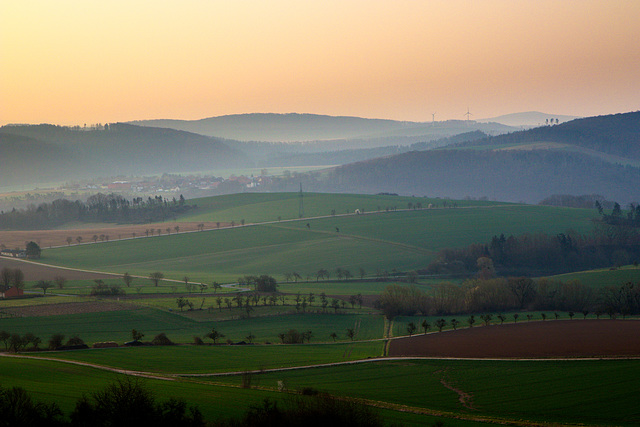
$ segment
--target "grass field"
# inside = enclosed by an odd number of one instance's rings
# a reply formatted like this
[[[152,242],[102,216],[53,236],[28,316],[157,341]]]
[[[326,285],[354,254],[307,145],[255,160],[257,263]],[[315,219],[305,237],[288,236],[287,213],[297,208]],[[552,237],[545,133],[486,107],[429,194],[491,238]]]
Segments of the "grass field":
[[[279,345],[223,345],[144,347],[127,347],[67,352],[44,352],[34,353],[34,356],[86,362],[121,369],[169,374],[204,374],[222,372],[241,372],[246,371],[342,362],[377,357],[382,354],[383,342],[350,342],[331,344]]]
[[[246,341],[246,336],[253,335],[256,343],[272,342],[279,343],[278,334],[293,329],[303,332],[312,331],[312,342],[327,342],[332,341],[330,334],[336,332],[338,341],[347,341],[346,328],[354,329],[358,340],[383,338],[383,318],[376,314],[347,314],[349,310],[339,310],[339,315],[310,313],[298,314],[289,314],[294,307],[288,306],[286,314],[276,312],[271,315],[260,317],[229,319],[229,316],[240,316],[240,310],[233,309],[213,310],[210,315],[207,310],[191,312],[202,315],[190,316],[151,307],[94,313],[63,314],[46,316],[5,318],[0,320],[0,329],[21,335],[30,332],[42,338],[45,343],[52,334],[61,333],[68,338],[77,335],[90,345],[94,342],[107,341],[115,341],[121,344],[131,339],[131,330],[135,329],[145,334],[144,341],[151,341],[156,334],[165,333],[175,343],[192,343],[194,336],[202,337],[214,327],[226,336],[223,342],[229,339],[235,342]],[[219,312],[225,318],[216,318]]]
[[[630,282],[636,283],[640,282],[640,268],[630,265],[613,270],[609,269],[600,269],[552,276],[551,278],[565,282],[572,280],[579,280],[582,284],[596,288],[607,286],[613,286],[618,287],[623,284]]]
[[[3,386],[21,386],[32,394],[36,400],[46,402],[57,402],[65,414],[69,414],[73,409],[77,400],[83,395],[97,391],[123,377],[123,375],[84,366],[79,366],[43,360],[25,359],[13,359],[0,357],[0,369],[2,373]],[[200,380],[167,381],[150,379],[142,379],[142,384],[153,391],[158,400],[163,401],[173,397],[182,398],[190,404],[197,405],[207,420],[228,419],[242,416],[250,405],[261,405],[264,398],[278,401],[286,400],[288,396],[282,393],[255,388],[247,389],[219,384],[204,383]],[[381,413],[390,424],[409,426],[429,426],[441,419],[436,417],[382,409]],[[489,426],[494,425],[463,420],[445,419],[445,426],[450,427],[466,427]]]
[[[487,241],[495,234],[547,232],[552,233],[564,231],[570,228],[580,231],[589,230],[594,213],[588,210],[564,209],[535,206],[497,205],[491,208],[483,207],[423,210],[337,217],[249,226],[124,241],[116,241],[95,245],[66,247],[46,250],[41,262],[62,266],[119,273],[127,272],[145,277],[152,271],[162,271],[167,277],[179,280],[186,275],[193,280],[207,283],[213,280],[231,282],[244,274],[272,274],[281,281],[285,273],[296,271],[304,277],[313,277],[319,269],[345,268],[355,273],[362,267],[370,277],[379,269],[404,271],[425,267],[440,249]]]
[[[195,199],[189,202],[198,205],[197,209],[188,214],[181,217],[180,221],[188,222],[201,221],[214,221],[229,222],[233,220],[238,225],[243,218],[248,223],[264,222],[299,218],[299,211],[300,200],[299,193],[246,193]],[[432,198],[377,195],[334,194],[315,193],[303,193],[304,217],[330,216],[334,210],[336,215],[354,213],[356,209],[366,212],[386,211],[388,209],[407,209],[410,202],[413,207],[419,202],[425,209],[430,204],[442,207],[445,200]],[[494,202],[464,201],[455,201],[459,207],[504,204]]]
[[[638,425],[640,421],[640,409],[636,403],[637,385],[635,379],[640,372],[640,362],[634,360],[606,361],[557,361],[535,362],[505,361],[408,361],[366,363],[355,366],[340,366],[302,371],[260,374],[256,380],[263,386],[274,387],[277,381],[284,381],[292,388],[312,387],[316,389],[340,394],[450,412],[459,412],[470,415],[559,423],[610,425]],[[238,384],[240,377],[224,377],[216,380]],[[469,395],[467,409],[460,402],[460,392]]]

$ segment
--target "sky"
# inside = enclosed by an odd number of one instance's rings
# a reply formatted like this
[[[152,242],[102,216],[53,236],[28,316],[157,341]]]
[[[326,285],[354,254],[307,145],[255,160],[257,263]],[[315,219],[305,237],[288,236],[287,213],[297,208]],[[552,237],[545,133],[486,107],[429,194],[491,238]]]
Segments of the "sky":
[[[468,108],[476,120],[516,112],[535,111],[561,115],[588,116],[640,110],[640,1],[632,0],[271,0],[153,0],[0,0],[0,123],[89,124],[148,119],[195,119],[240,113],[308,113],[415,121],[456,119],[464,119]]]

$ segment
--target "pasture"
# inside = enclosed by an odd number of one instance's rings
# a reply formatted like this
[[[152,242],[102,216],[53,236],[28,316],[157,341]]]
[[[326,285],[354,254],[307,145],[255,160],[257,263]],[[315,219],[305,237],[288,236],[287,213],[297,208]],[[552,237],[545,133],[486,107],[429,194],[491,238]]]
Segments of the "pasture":
[[[154,271],[162,271],[167,278],[179,280],[186,275],[196,282],[232,282],[245,274],[271,274],[281,281],[286,273],[297,272],[303,277],[313,279],[319,269],[334,270],[339,267],[350,271],[355,275],[362,268],[370,278],[380,271],[424,269],[440,249],[487,241],[494,235],[544,232],[551,233],[566,231],[569,227],[582,232],[590,229],[594,212],[587,210],[552,208],[540,206],[496,205],[492,207],[474,207],[451,209],[430,209],[308,219],[189,233],[166,235],[149,238],[107,242],[94,245],[80,245],[45,250],[41,261],[48,264],[122,274],[126,272],[144,277]]]
[[[3,373],[3,386],[13,385],[25,388],[36,400],[49,403],[57,402],[65,414],[69,414],[73,409],[77,400],[84,394],[95,392],[123,377],[124,375],[105,370],[53,361],[34,359],[20,359],[0,357],[0,369]],[[181,379],[167,380],[142,378],[142,384],[153,391],[157,399],[164,401],[170,398],[182,398],[190,404],[198,406],[207,421],[241,417],[250,405],[261,405],[265,398],[282,402],[288,400],[288,394],[256,387],[248,389],[220,382],[214,383],[197,380]],[[388,409],[380,409],[382,415],[389,424],[409,426],[419,426],[432,425],[441,418],[433,416]],[[446,419],[445,425],[449,427],[471,427],[493,425],[458,419]]]
[[[613,269],[600,269],[571,273],[563,274],[550,277],[550,278],[566,282],[572,280],[578,280],[583,284],[594,288],[598,288],[606,286],[611,286],[618,287],[623,284],[629,282],[636,283],[640,282],[640,268],[632,265],[622,267]]]
[[[135,329],[145,334],[144,341],[151,341],[156,334],[165,333],[175,343],[192,343],[194,335],[202,338],[214,327],[226,336],[221,341],[247,341],[247,336],[252,335],[255,343],[280,343],[279,334],[294,329],[300,332],[312,331],[311,342],[333,342],[332,333],[337,334],[336,341],[351,341],[346,335],[346,329],[353,329],[357,340],[378,339],[383,337],[384,322],[382,316],[375,314],[367,314],[366,310],[339,309],[337,315],[332,308],[325,314],[315,312],[295,313],[294,307],[286,306],[287,312],[278,311],[259,313],[248,318],[244,309],[218,309],[187,312],[168,311],[152,307],[141,307],[125,302],[98,302],[66,303],[62,302],[48,306],[36,306],[29,310],[18,306],[13,311],[6,307],[5,312],[28,317],[12,317],[1,319],[0,329],[18,334],[33,333],[46,342],[52,334],[61,333],[68,338],[77,335],[89,344],[102,341],[115,341],[121,344],[131,340],[131,330]],[[263,307],[256,307],[258,312]],[[268,312],[272,307],[265,307]]]
[[[640,409],[635,402],[637,391],[636,377],[640,372],[640,363],[635,360],[575,361],[547,361],[543,362],[511,361],[484,361],[400,360],[364,363],[351,366],[322,367],[309,370],[258,374],[255,379],[262,386],[275,387],[276,381],[285,381],[290,388],[310,387],[332,393],[394,403],[410,407],[430,409],[451,414],[456,413],[472,417],[484,417],[514,421],[518,425],[530,425],[534,422],[597,425],[637,425],[640,421]],[[239,376],[216,378],[216,381],[237,384],[242,380]]]

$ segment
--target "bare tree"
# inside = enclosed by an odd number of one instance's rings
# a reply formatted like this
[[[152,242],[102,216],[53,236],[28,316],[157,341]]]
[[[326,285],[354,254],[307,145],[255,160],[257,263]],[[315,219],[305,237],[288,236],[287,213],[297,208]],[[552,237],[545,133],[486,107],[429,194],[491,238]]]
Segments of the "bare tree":
[[[163,279],[164,277],[163,273],[157,271],[155,272],[154,272],[149,275],[149,279],[153,282],[155,287],[158,287],[159,281]]]

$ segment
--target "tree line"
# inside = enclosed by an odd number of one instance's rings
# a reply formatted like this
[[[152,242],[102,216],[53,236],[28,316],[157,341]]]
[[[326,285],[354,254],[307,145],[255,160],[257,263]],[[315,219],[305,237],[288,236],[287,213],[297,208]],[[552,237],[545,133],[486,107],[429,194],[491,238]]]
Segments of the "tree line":
[[[145,199],[138,197],[129,200],[117,194],[112,193],[108,194],[99,193],[89,197],[85,203],[79,200],[56,199],[50,203],[32,204],[23,209],[13,209],[8,212],[0,212],[0,229],[44,229],[59,226],[72,221],[85,222],[139,223],[158,222],[176,218],[176,216],[195,207],[186,203],[186,199],[182,195],[178,198],[166,199],[161,196],[149,197]]]
[[[543,310],[588,313],[592,313],[599,317],[604,314],[610,317],[640,314],[640,283],[629,282],[619,286],[607,286],[596,290],[575,280],[565,282],[544,278],[536,280],[526,277],[481,279],[477,278],[467,280],[460,285],[445,283],[435,284],[430,292],[426,292],[412,285],[406,286],[395,284],[386,287],[374,305],[389,317],[418,315],[433,316],[526,310],[531,311],[539,311]]]

